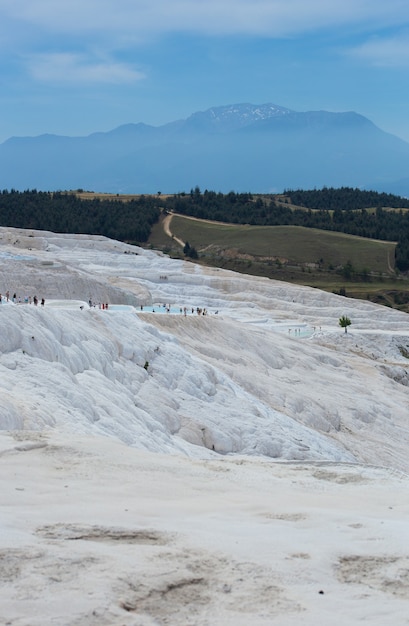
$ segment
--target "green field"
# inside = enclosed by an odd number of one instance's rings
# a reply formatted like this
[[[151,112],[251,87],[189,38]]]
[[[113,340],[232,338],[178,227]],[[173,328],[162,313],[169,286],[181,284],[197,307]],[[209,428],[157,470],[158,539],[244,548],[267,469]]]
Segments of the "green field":
[[[366,270],[377,273],[391,274],[394,268],[394,243],[371,240],[335,232],[312,229],[294,226],[251,226],[218,224],[195,220],[175,215],[171,222],[171,230],[174,235],[197,249],[200,255],[207,257],[218,254],[222,251],[236,251],[238,255],[248,255],[258,258],[263,257],[273,260],[277,259],[290,265],[303,265],[318,264],[322,268],[336,268],[350,261],[357,271]]]

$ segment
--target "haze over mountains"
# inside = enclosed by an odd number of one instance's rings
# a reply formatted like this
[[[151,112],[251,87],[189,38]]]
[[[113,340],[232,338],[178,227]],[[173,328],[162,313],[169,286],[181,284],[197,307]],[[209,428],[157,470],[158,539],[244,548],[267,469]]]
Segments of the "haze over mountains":
[[[35,137],[12,137],[0,145],[0,188],[21,190],[35,188],[41,190],[85,189],[94,191],[117,193],[178,193],[196,186],[226,193],[232,190],[257,193],[279,192],[285,189],[351,186],[409,196],[409,143],[382,131],[366,118],[354,112],[334,113],[323,111],[296,112],[273,104],[237,104],[212,108],[203,112],[196,112],[187,118],[156,127],[141,123],[124,125],[108,132],[94,133],[85,137],[67,137],[48,134]]]

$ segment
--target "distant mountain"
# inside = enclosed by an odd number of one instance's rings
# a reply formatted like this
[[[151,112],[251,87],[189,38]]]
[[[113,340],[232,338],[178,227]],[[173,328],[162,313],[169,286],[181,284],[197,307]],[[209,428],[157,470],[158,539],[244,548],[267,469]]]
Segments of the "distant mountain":
[[[193,187],[218,191],[280,192],[284,189],[349,186],[388,192],[409,196],[409,143],[382,131],[366,118],[354,112],[334,113],[323,111],[296,112],[273,104],[237,104],[212,108],[203,112],[196,112],[186,119],[155,127],[141,123],[123,125],[109,132],[94,133],[85,137],[68,137],[45,134],[37,137],[13,137],[0,145],[0,188],[21,190],[35,188],[39,190],[78,189],[119,193],[145,193],[189,191]]]

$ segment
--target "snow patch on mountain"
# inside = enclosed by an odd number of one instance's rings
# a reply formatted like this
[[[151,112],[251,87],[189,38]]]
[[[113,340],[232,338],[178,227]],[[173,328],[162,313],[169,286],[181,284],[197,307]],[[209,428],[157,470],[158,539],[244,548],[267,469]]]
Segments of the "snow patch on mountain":
[[[280,117],[281,118],[290,114],[291,110],[270,103],[258,105],[245,103],[243,104],[237,104],[213,107],[203,112],[197,112],[190,116],[186,121],[186,125],[203,126],[207,125],[211,128],[228,132],[248,126],[256,122],[267,119]]]

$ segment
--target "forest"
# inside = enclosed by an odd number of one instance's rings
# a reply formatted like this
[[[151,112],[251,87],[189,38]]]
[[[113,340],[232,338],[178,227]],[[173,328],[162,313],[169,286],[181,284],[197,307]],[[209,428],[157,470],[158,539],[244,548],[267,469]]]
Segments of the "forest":
[[[196,188],[187,193],[180,193],[168,196],[154,195],[144,195],[122,201],[121,197],[106,199],[97,196],[91,199],[81,199],[76,193],[3,190],[0,194],[0,226],[35,229],[66,233],[100,234],[110,238],[133,243],[144,243],[148,240],[152,227],[158,220],[162,210],[175,212],[204,219],[237,224],[264,225],[294,225],[340,232],[375,239],[397,242],[395,263],[398,270],[405,272],[409,270],[409,200],[395,195],[349,188],[324,188],[320,190],[287,190],[281,195],[262,195],[232,192],[225,194]]]
[[[384,207],[405,208],[409,208],[409,199],[391,194],[370,191],[347,187],[335,188],[325,188],[318,190],[286,190],[283,195],[291,199],[291,203],[300,206],[313,209],[336,210],[336,209],[349,210],[356,210],[364,208],[380,208]]]
[[[118,199],[103,200],[97,197],[90,200],[81,199],[73,193],[52,192],[42,192],[35,190],[20,192],[3,190],[0,196],[0,226],[46,230],[62,233],[100,234],[113,239],[135,243],[143,243],[147,241],[154,223],[158,221],[160,214],[159,204],[157,198],[150,196],[144,196],[125,202]]]

